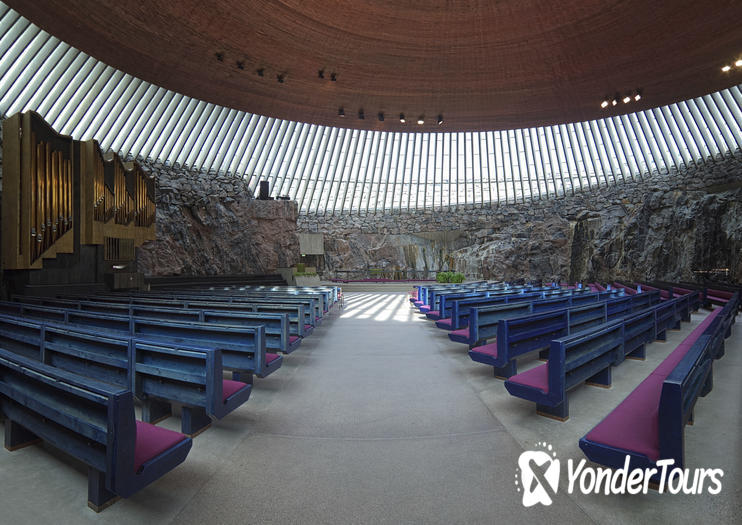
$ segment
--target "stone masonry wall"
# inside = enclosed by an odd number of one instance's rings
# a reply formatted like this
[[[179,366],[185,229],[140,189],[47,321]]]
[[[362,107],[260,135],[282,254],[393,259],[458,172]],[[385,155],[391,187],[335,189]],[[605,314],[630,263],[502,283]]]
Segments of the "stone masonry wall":
[[[350,269],[360,274],[372,268],[391,270],[458,270],[470,277],[506,279],[525,277],[530,278],[585,280],[604,280],[615,278],[697,279],[696,270],[729,268],[731,280],[742,283],[742,153],[721,156],[665,174],[645,175],[644,180],[609,185],[563,197],[488,207],[465,207],[444,211],[422,211],[388,214],[363,214],[327,216],[304,215],[299,217],[299,232],[321,232],[325,234],[325,277],[340,276]]]
[[[274,273],[277,268],[292,266],[299,257],[299,246],[296,231],[297,207],[295,202],[278,200],[255,200],[243,179],[229,176],[202,173],[180,168],[174,168],[158,163],[144,163],[143,168],[156,178],[156,240],[146,243],[137,250],[137,269],[147,275],[182,275],[255,274]]]

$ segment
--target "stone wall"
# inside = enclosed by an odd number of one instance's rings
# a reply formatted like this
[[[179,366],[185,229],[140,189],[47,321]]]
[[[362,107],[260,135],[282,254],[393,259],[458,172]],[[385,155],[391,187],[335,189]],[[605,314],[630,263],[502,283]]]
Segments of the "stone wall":
[[[524,277],[529,278],[584,280],[619,278],[698,279],[695,271],[729,267],[731,280],[742,283],[742,154],[738,151],[733,155],[721,156],[665,174],[646,175],[644,180],[605,186],[559,198],[489,207],[465,207],[444,211],[422,211],[388,214],[363,214],[327,216],[299,216],[299,232],[321,232],[325,234],[325,277],[344,275],[349,270],[361,275],[373,268],[388,270],[458,270],[470,277],[507,279]]]
[[[294,201],[263,201],[254,199],[244,179],[174,168],[157,163],[144,163],[142,167],[155,177],[157,206],[156,240],[147,243],[137,250],[137,269],[147,275],[186,275],[255,274],[275,273],[276,268],[294,265],[299,255],[298,238],[296,234],[297,207]]]

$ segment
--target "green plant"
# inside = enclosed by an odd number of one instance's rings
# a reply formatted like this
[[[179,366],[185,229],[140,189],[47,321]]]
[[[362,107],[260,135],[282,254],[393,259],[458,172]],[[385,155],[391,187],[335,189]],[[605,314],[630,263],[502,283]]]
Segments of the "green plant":
[[[306,267],[305,263],[297,263],[296,266],[295,272],[293,273],[297,274],[295,275],[302,274],[306,271]]]
[[[464,274],[459,272],[438,272],[436,276],[436,281],[440,283],[462,283],[465,279]]]
[[[296,272],[295,271],[294,276],[298,276],[300,277],[302,276],[311,277],[319,275],[315,272]]]

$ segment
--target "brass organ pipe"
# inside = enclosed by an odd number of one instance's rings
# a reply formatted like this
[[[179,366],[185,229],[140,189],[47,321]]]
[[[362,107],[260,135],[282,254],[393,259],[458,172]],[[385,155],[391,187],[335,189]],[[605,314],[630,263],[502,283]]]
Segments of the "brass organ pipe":
[[[37,158],[37,147],[35,138],[35,134],[31,133],[31,140],[30,163],[30,210],[29,219],[30,233],[29,256],[31,261],[35,260],[34,256],[36,247],[36,194],[38,190],[37,185]]]

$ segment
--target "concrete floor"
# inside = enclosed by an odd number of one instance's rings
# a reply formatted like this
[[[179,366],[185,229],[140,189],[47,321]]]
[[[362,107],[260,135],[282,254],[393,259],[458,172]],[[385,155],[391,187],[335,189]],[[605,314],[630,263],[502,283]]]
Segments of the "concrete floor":
[[[649,345],[647,361],[627,361],[615,370],[612,389],[581,386],[570,394],[571,419],[564,424],[535,415],[534,405],[509,396],[500,381],[491,377],[491,368],[470,361],[463,345],[450,342],[444,333],[409,307],[405,293],[346,293],[345,309],[332,314],[296,352],[286,357],[282,370],[258,382],[248,403],[196,438],[187,462],[144,490],[97,515],[86,507],[86,477],[81,467],[48,447],[32,446],[12,453],[0,449],[0,523],[341,523],[490,523],[501,521],[520,523],[692,523],[710,519],[722,523],[739,523],[742,512],[742,381],[742,323],[736,324],[726,346],[727,355],[715,365],[714,391],[697,404],[695,426],[685,428],[687,466],[725,469],[721,495],[672,496],[653,493],[637,496],[569,495],[561,490],[550,507],[523,508],[514,481],[518,455],[543,440],[553,445],[561,461],[583,459],[577,440],[627,395],[707,314],[703,310],[677,332],[670,332],[668,342]],[[160,424],[177,431],[180,418],[172,417]],[[535,363],[522,362],[522,370]]]

